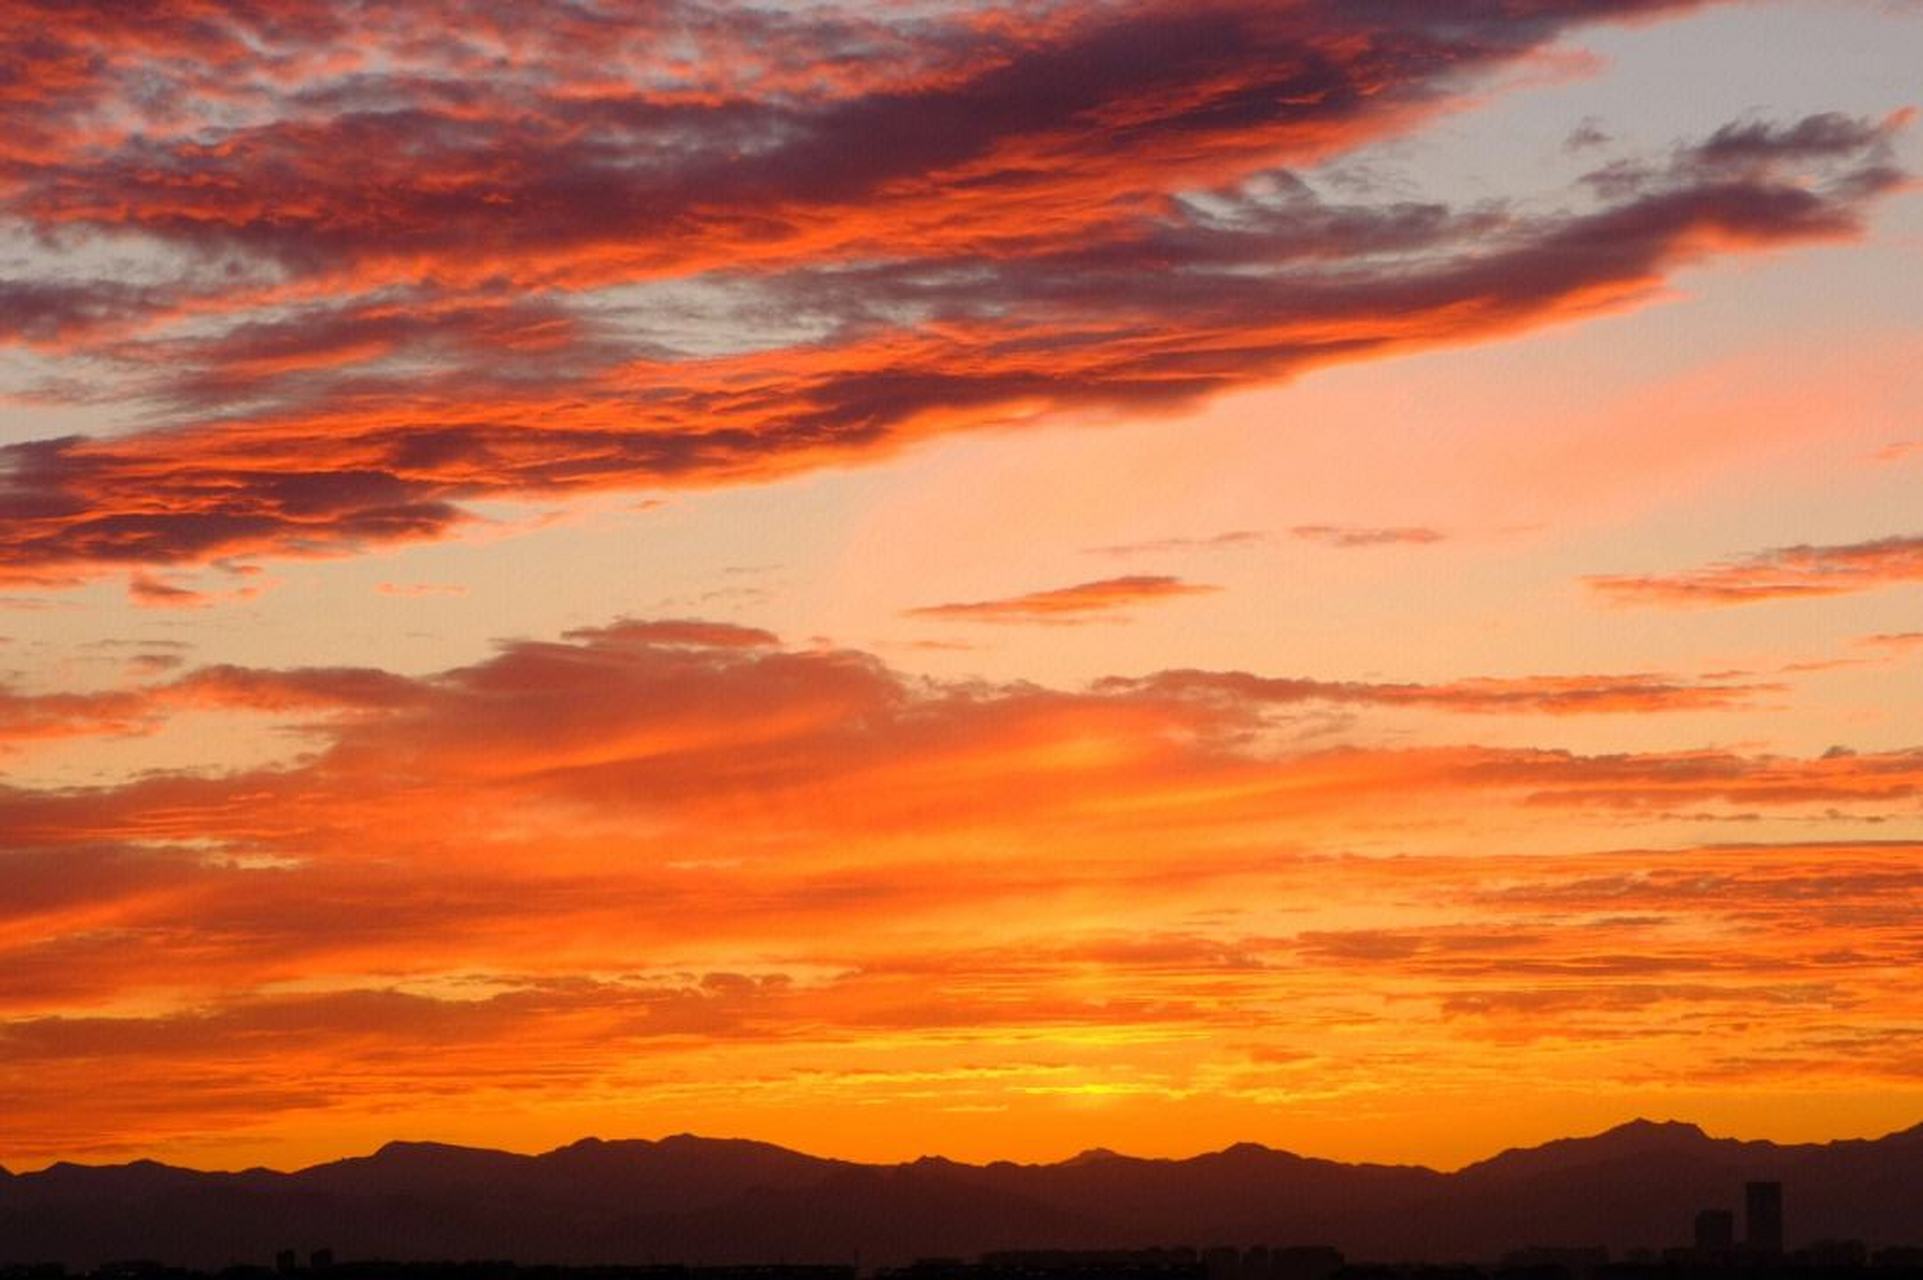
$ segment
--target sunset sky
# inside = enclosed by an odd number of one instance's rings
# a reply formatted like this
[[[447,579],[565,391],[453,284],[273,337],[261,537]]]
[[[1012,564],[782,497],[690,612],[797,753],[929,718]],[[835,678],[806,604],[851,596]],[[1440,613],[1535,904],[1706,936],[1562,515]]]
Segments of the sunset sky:
[[[412,1137],[537,1151],[583,1136],[743,1135],[848,1158],[1060,1159],[1089,1146],[1178,1155],[1249,1140],[1323,1156],[1454,1164],[1643,1114],[1777,1140],[1879,1135],[1923,1120],[1923,73],[1919,0],[569,0],[3,1],[0,86],[0,1162],[17,1171],[64,1159],[292,1167]]]

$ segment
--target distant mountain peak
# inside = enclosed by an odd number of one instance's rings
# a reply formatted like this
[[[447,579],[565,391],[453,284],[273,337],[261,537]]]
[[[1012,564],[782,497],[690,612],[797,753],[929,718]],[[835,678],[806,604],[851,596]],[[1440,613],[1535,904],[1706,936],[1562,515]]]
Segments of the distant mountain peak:
[[[1714,1139],[1695,1123],[1639,1117],[1591,1135],[1555,1139],[1533,1146],[1511,1148],[1486,1160],[1466,1166],[1464,1172],[1515,1169],[1547,1170],[1660,1156],[1682,1157],[1712,1150],[1729,1141]]]
[[[394,1139],[383,1143],[373,1154],[377,1156],[429,1154],[440,1152],[450,1152],[470,1150],[461,1146],[431,1141],[400,1139]]]
[[[1639,1117],[1596,1135],[1596,1140],[1616,1138],[1706,1140],[1710,1136],[1696,1123],[1674,1120],[1655,1120]]]
[[[680,1132],[663,1137],[653,1144],[667,1150],[728,1150],[767,1149],[786,1150],[773,1144],[754,1139],[710,1136],[686,1132]]]
[[[83,1171],[138,1171],[142,1172],[161,1171],[173,1171],[177,1168],[153,1159],[144,1157],[117,1164],[96,1164],[65,1160],[57,1161],[48,1166],[48,1170]]]
[[[1062,1162],[1065,1165],[1072,1166],[1103,1162],[1122,1158],[1117,1152],[1109,1148],[1099,1146],[1086,1149]]]
[[[486,1148],[419,1140],[391,1140],[384,1143],[365,1159],[371,1162],[428,1164],[443,1162],[514,1158],[511,1153]]]

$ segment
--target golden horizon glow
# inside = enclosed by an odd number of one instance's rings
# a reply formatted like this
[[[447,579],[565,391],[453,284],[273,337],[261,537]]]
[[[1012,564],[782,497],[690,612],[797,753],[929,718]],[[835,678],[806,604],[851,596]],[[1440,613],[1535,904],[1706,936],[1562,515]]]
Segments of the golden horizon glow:
[[[1058,1160],[1090,1147],[1174,1157],[1248,1141],[1330,1158],[1453,1166],[1643,1116],[1783,1142],[1878,1136],[1923,1121],[1917,917],[1923,906],[1923,299],[1915,87],[1923,14],[1866,4],[1664,0],[1494,4],[1453,21],[1304,0],[716,6],[693,0],[566,13],[463,0],[345,18],[326,0],[283,0],[237,15],[169,0],[139,25],[29,0],[33,36],[0,39],[0,500],[0,1164],[152,1157],[199,1167],[308,1165],[408,1138],[535,1152],[591,1136],[703,1132],[854,1159]],[[1820,35],[1823,75],[1784,74]]]

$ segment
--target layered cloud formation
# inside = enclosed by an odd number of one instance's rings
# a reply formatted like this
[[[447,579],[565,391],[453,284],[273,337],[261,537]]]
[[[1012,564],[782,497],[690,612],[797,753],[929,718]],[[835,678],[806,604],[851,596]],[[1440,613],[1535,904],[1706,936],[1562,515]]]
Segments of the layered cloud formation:
[[[161,775],[69,792],[0,791],[0,1066],[20,1153],[150,1145],[196,1129],[270,1124],[289,1129],[479,1089],[629,1097],[633,1106],[749,1106],[764,1087],[792,1106],[830,1100],[879,1060],[903,1075],[863,1085],[875,1106],[978,1106],[986,1094],[1103,1086],[1169,1100],[1201,1090],[1235,1105],[1475,1079],[1494,1045],[1576,1034],[1591,1082],[1627,1087],[1660,1060],[1677,1084],[1729,1072],[1766,1088],[1774,1073],[1903,1071],[1838,1047],[1834,1017],[1849,1008],[1851,1035],[1899,1032],[1920,876],[1913,845],[1852,839],[1615,853],[1627,831],[1713,819],[1865,824],[1923,794],[1923,752],[1785,758],[1723,751],[1611,755],[1450,745],[1314,747],[1295,742],[1293,713],[1306,703],[1480,713],[1653,715],[1739,702],[1764,688],[1631,676],[1368,686],[1185,671],[1070,690],[910,680],[858,651],[789,648],[755,628],[691,621],[618,621],[550,641],[516,640],[476,665],[413,678],[371,670],[199,668],[96,699],[9,697],[0,723],[13,741],[54,733],[164,732],[172,718],[215,711],[267,716],[299,730],[309,749],[289,763],[215,776]],[[1714,1027],[1718,1052],[1690,1060],[1661,1047]],[[700,1063],[702,1085],[650,1093]],[[109,1102],[74,1110],[76,1086]]]
[[[1682,265],[1716,254],[1853,235],[1866,205],[1897,183],[1887,144],[1902,118],[1734,124],[1657,160],[1612,162],[1556,207],[1335,197],[1315,168],[1448,110],[1488,74],[1533,60],[1570,27],[1692,8],[1656,0],[1451,6],[1244,3],[961,6],[872,14],[811,8],[751,14],[679,0],[534,15],[480,1],[396,9],[289,1],[231,12],[168,4],[138,20],[61,5],[21,15],[4,50],[10,138],[0,151],[0,233],[56,252],[14,259],[0,285],[6,340],[33,354],[24,401],[79,411],[111,403],[130,431],[14,444],[0,488],[0,562],[16,582],[64,582],[106,569],[264,556],[325,556],[456,533],[482,500],[752,479],[883,454],[929,435],[1059,412],[1166,406],[1337,361],[1481,338],[1637,301]]]

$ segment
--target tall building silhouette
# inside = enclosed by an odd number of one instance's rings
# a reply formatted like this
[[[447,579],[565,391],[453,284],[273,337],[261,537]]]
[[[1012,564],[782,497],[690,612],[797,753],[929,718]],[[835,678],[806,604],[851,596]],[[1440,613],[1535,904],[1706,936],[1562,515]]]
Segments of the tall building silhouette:
[[[1750,1251],[1767,1254],[1781,1254],[1784,1240],[1782,1183],[1774,1181],[1751,1181],[1746,1184],[1745,1203],[1745,1242]]]

